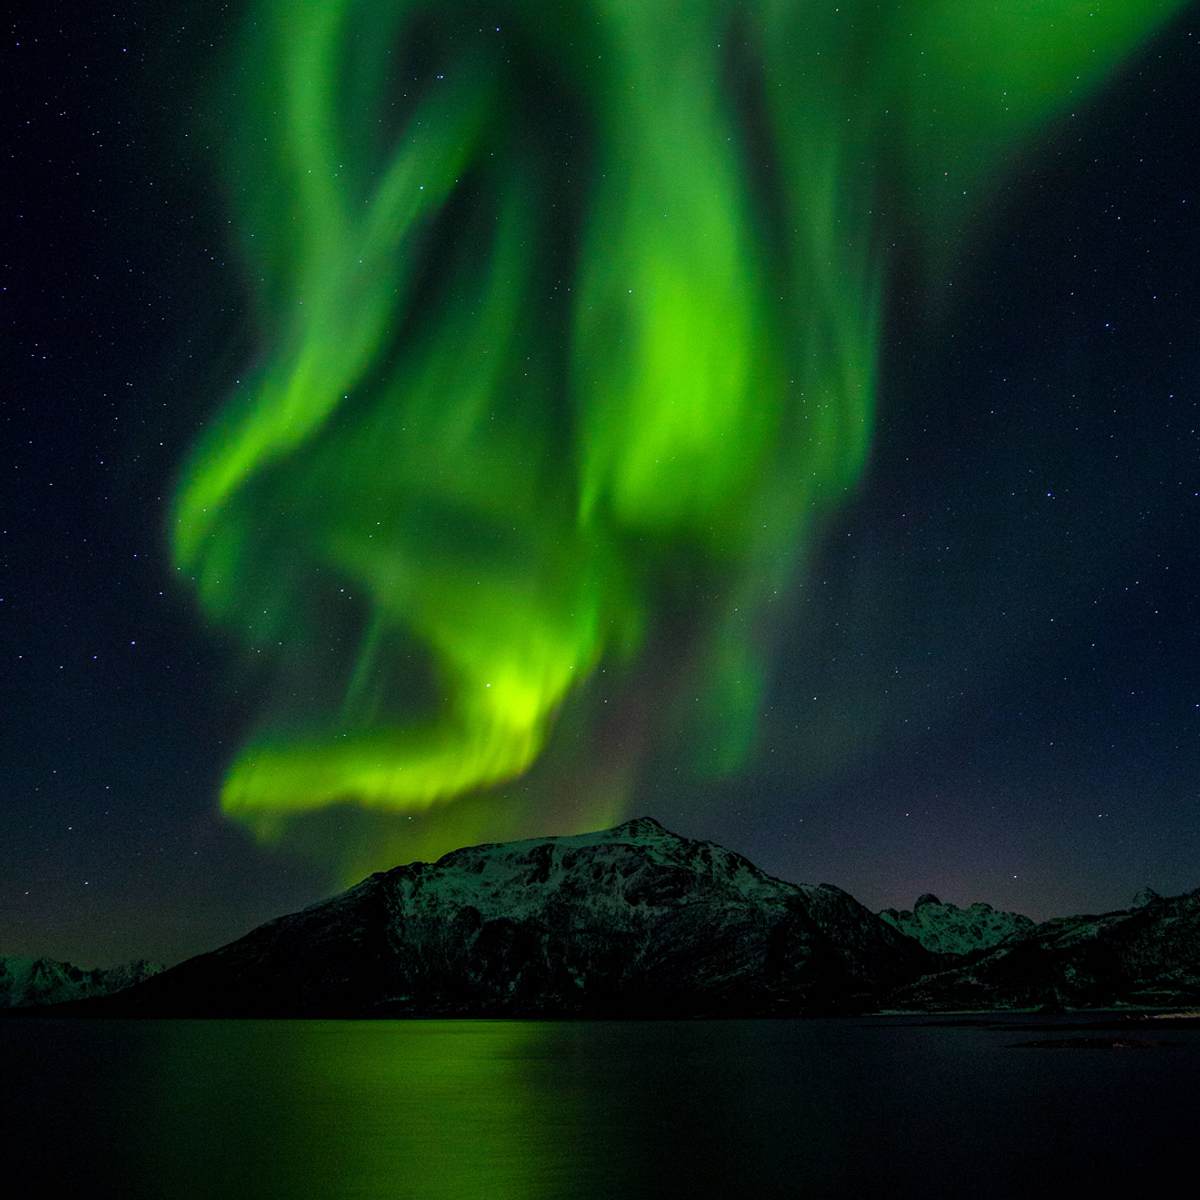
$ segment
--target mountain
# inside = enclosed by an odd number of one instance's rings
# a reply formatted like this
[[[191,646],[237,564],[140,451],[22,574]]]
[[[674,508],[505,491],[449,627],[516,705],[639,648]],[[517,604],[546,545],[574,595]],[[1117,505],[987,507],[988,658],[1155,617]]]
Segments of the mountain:
[[[376,874],[333,899],[267,923],[230,945],[184,962],[127,992],[77,1008],[96,1015],[297,1016],[642,1016],[763,1015],[862,1010],[937,963],[927,952],[835,886],[790,884],[769,876],[739,855],[713,844],[679,837],[647,817],[598,833],[463,848],[432,863],[415,863]]]
[[[71,964],[47,958],[0,955],[0,1009],[55,1004],[115,993],[141,982],[162,970],[161,966],[143,960],[139,960],[112,968],[82,969]]]
[[[963,956],[993,947],[1014,936],[1025,936],[1035,928],[1035,923],[1027,916],[995,910],[987,903],[974,903],[964,910],[951,903],[944,903],[930,893],[917,898],[913,910],[886,909],[878,914],[883,920],[933,953],[954,956]]]
[[[631,1017],[780,1016],[889,1010],[923,1011],[1200,1005],[1200,890],[1168,899],[1145,890],[1130,910],[1052,920],[1041,925],[979,903],[964,910],[923,895],[911,911],[873,914],[837,886],[787,883],[766,874],[743,857],[715,844],[679,837],[648,817],[596,833],[472,847],[376,874],[336,897],[261,926],[237,941],[157,974],[144,962],[107,972],[87,972],[48,960],[0,959],[0,1007],[41,1004],[35,1011],[98,1016],[336,1017],[429,1016]]]
[[[1173,1006],[1200,1004],[1200,893],[1199,889],[1176,897],[1139,896],[1139,907],[1099,915],[1058,918],[1037,926],[1025,937],[1002,943],[976,959],[901,986],[888,1001],[896,1007],[923,1010],[991,1009],[1040,1006],[1082,1008],[1098,1008],[1124,1005]]]

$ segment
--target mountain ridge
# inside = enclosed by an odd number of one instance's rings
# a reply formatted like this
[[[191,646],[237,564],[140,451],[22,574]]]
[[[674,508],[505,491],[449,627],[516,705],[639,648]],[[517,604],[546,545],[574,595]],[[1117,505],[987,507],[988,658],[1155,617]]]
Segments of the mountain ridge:
[[[1006,1007],[1085,1008],[1191,1006],[1200,1002],[1200,888],[1172,897],[1156,896],[1129,909],[1057,918],[1038,924],[1028,935],[999,944],[991,950],[960,965],[949,967],[899,988],[892,998],[894,1005],[930,1011],[982,1008],[1000,996]]]
[[[0,955],[0,1010],[63,1003],[111,994],[128,988],[162,971],[163,965],[140,959],[108,968],[81,968],[71,963],[46,957],[22,955]]]
[[[985,902],[975,902],[964,909],[926,893],[919,897],[911,910],[884,909],[878,914],[882,919],[932,952],[953,957],[959,957],[989,949],[1012,937],[1025,936],[1035,928],[1035,921],[1021,914],[997,910]]]
[[[760,1015],[863,1010],[882,987],[910,979],[928,965],[928,955],[835,885],[792,884],[768,875],[741,855],[712,843],[679,837],[648,817],[592,833],[461,848],[431,863],[416,862],[377,873],[331,899],[268,922],[226,946],[182,963],[124,996],[92,1003],[87,1011],[152,1015],[285,1015],[302,1016],[505,1015],[513,1016]]]
[[[649,1017],[788,1016],[879,1011],[1197,1003],[1200,999],[1200,890],[1169,899],[1144,891],[1136,908],[1040,923],[978,903],[963,910],[924,894],[910,910],[873,913],[836,885],[793,883],[771,876],[746,858],[715,843],[682,837],[644,816],[592,833],[463,847],[432,862],[415,862],[377,872],[336,896],[266,922],[234,941],[111,994],[53,1006],[48,1011],[76,1015],[242,1017]]]

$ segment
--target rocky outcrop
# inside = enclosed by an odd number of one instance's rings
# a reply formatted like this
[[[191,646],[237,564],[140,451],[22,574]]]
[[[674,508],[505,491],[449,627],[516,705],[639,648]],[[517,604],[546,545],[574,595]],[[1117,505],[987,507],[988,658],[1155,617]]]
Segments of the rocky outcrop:
[[[1026,916],[994,909],[987,903],[977,902],[962,910],[952,903],[944,903],[932,894],[925,894],[918,898],[912,910],[885,909],[879,915],[883,920],[933,953],[958,957],[989,949],[1011,938],[1025,936],[1035,928],[1035,923]]]

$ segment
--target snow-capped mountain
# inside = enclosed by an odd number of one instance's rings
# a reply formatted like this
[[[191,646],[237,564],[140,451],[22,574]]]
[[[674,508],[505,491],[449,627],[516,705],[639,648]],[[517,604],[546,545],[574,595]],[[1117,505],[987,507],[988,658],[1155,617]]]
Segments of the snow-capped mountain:
[[[1172,1006],[1200,1004],[1200,893],[1200,889],[1175,897],[1139,896],[1139,906],[1102,915],[1059,918],[1038,925],[1027,936],[1002,943],[978,959],[927,976],[898,990],[891,1000],[900,1007],[928,1010],[1039,1007],[1095,1008],[1121,1005]]]
[[[110,968],[82,969],[71,964],[47,958],[0,955],[0,1009],[54,1004],[112,994],[141,982],[162,970],[162,966],[141,960]]]
[[[835,886],[790,884],[769,876],[739,855],[716,845],[677,836],[645,817],[599,833],[463,848],[431,864],[417,863],[376,874],[329,901],[272,921],[222,949],[194,958],[93,1009],[126,1013],[230,1015],[697,1015],[770,1014],[860,1010],[934,965],[930,955]]]
[[[913,910],[886,909],[879,913],[881,919],[935,954],[962,956],[989,949],[1010,938],[1024,936],[1033,931],[1035,923],[1026,916],[994,909],[987,903],[977,902],[962,910],[953,903],[943,902],[930,893],[917,898]]]
[[[334,898],[262,925],[237,941],[157,974],[145,963],[111,972],[87,972],[41,960],[0,960],[0,1004],[11,1006],[67,1000],[53,1011],[102,1016],[760,1016],[899,1009],[933,1011],[1042,1007],[1172,1006],[1200,1004],[1200,890],[1171,899],[1140,893],[1137,907],[1109,914],[1058,919],[1041,924],[979,904],[963,910],[923,895],[910,913],[873,914],[837,886],[786,883],[723,847],[678,836],[644,817],[597,833],[471,847],[374,875]]]

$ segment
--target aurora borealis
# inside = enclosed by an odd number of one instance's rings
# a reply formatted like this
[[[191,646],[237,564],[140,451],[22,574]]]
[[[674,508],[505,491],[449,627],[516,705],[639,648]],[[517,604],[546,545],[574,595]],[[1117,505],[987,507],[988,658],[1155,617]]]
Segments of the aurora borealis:
[[[230,623],[318,694],[295,705],[296,684],[232,767],[222,795],[225,811],[274,831],[276,816],[341,800],[414,810],[520,776],[540,754],[561,706],[577,702],[597,669],[627,674],[649,652],[671,673],[681,643],[696,660],[683,671],[726,722],[751,722],[759,668],[746,642],[764,595],[784,585],[813,518],[856,476],[869,429],[875,282],[866,252],[836,245],[826,224],[843,182],[798,183],[801,226],[772,247],[765,199],[754,196],[721,55],[711,36],[741,14],[722,5],[687,29],[645,5],[615,5],[577,14],[589,28],[544,29],[545,11],[513,12],[515,42],[567,74],[549,82],[502,58],[489,29],[397,5],[265,5],[244,53],[285,106],[234,115],[279,151],[267,170],[244,171],[243,207],[259,229],[288,231],[258,262],[277,343],[200,447],[179,492],[174,545],[211,618]],[[377,135],[394,59],[403,53],[420,36],[429,66],[390,145]],[[359,598],[345,663],[329,661],[330,611],[344,594]],[[621,811],[629,796],[608,794],[572,818],[584,828]],[[499,797],[476,837],[513,827]],[[545,101],[574,120],[548,132],[535,111]],[[684,630],[661,619],[668,603],[694,610]],[[572,63],[576,38],[597,49],[594,63]],[[745,748],[730,744],[723,766],[735,768]],[[769,115],[791,137],[786,110]],[[369,46],[385,61],[361,61]]]
[[[171,527],[176,564],[194,580],[204,613],[277,665],[278,684],[222,787],[223,810],[273,838],[289,816],[338,802],[418,812],[519,778],[539,759],[564,706],[586,706],[590,679],[600,669],[616,676],[613,705],[648,687],[662,718],[653,738],[605,750],[618,756],[651,754],[696,718],[679,703],[701,692],[707,767],[728,774],[747,765],[763,683],[766,610],[803,568],[806,544],[860,476],[871,440],[881,297],[897,232],[914,234],[940,268],[990,179],[1027,135],[1081,96],[1179,4],[1172,0],[1052,4],[962,3],[770,3],[510,5],[482,28],[474,6],[272,1],[251,5],[235,61],[225,170],[264,333],[259,358],[201,440],[180,483]],[[467,823],[449,815],[442,848],[538,826],[538,812],[518,816],[499,793]],[[592,828],[625,813],[638,794],[635,762],[572,811],[573,828]],[[395,73],[407,61],[414,77],[398,104]]]
[[[439,5],[373,0],[246,0],[219,14],[175,0],[110,27],[21,34],[29,75],[21,218],[30,224],[9,295],[41,297],[15,327],[13,509],[1,614],[16,683],[5,750],[16,781],[0,829],[22,863],[0,905],[19,931],[76,908],[75,893],[176,916],[189,895],[253,879],[261,917],[378,869],[469,842],[594,828],[642,811],[739,848],[788,878],[826,878],[890,905],[926,890],[1020,907],[1061,905],[1049,864],[1072,863],[1062,895],[1089,895],[1125,861],[1141,886],[1164,855],[1185,858],[1194,698],[1190,438],[1194,365],[1183,345],[1194,253],[1184,117],[1194,5],[1182,0],[898,0]],[[43,83],[54,37],[71,40],[67,83]],[[163,857],[184,863],[167,899],[154,871]],[[213,902],[222,934],[242,924],[233,899]],[[57,152],[54,112],[78,128]],[[103,847],[124,864],[110,883]]]

